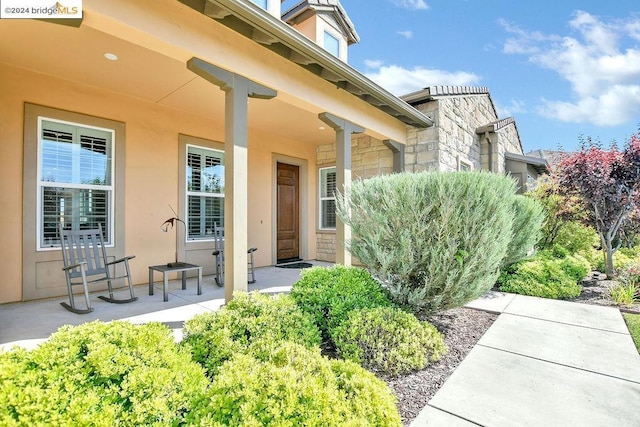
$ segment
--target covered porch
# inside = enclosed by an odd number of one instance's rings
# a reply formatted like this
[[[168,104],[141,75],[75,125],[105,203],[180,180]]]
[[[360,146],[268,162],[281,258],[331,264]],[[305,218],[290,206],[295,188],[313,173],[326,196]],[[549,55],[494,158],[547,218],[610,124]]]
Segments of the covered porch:
[[[9,349],[15,345],[27,348],[35,347],[63,325],[77,325],[95,320],[106,321],[126,320],[136,324],[159,322],[164,324],[174,331],[175,338],[180,338],[183,322],[198,314],[217,310],[225,303],[224,289],[216,286],[212,276],[204,276],[201,295],[197,295],[196,278],[188,279],[186,290],[181,290],[181,280],[172,280],[169,284],[169,301],[163,302],[162,294],[162,283],[156,282],[154,295],[149,295],[146,283],[134,287],[138,301],[131,304],[111,304],[97,299],[97,295],[104,295],[105,291],[92,293],[91,298],[94,312],[84,315],[78,315],[63,309],[58,303],[64,299],[59,297],[33,301],[5,304],[0,307],[0,351]],[[289,291],[291,287],[299,278],[302,270],[297,268],[282,268],[270,266],[256,269],[257,282],[248,286],[248,292],[280,293]],[[312,261],[313,266],[329,266],[331,263]]]
[[[227,232],[227,301],[235,290],[246,290],[246,247],[258,247],[256,266],[271,266],[283,257],[281,251],[293,246],[300,259],[316,259],[318,212],[318,147],[336,144],[337,186],[350,180],[352,133],[396,146],[405,143],[407,122],[429,121],[407,106],[345,65],[340,65],[299,36],[284,41],[305,54],[282,57],[283,49],[266,49],[264,45],[277,46],[272,38],[252,37],[221,22],[253,16],[263,20],[250,25],[272,28],[278,41],[293,31],[267,13],[241,2],[243,10],[232,9],[236,2],[206,2],[205,10],[195,9],[175,0],[102,2],[88,0],[83,3],[84,19],[72,26],[34,20],[4,20],[0,24],[0,116],[2,120],[0,184],[3,205],[9,207],[0,220],[0,230],[7,244],[0,247],[5,266],[0,292],[0,304],[66,295],[60,252],[47,230],[54,229],[43,213],[48,209],[62,221],[71,199],[66,194],[89,194],[84,187],[106,186],[103,208],[111,256],[136,255],[131,265],[135,284],[145,284],[148,266],[178,260],[205,266],[204,274],[213,274],[212,242],[208,238],[206,221],[222,221]],[[48,184],[44,177],[41,145],[46,124],[109,132],[112,153],[106,175],[97,181]],[[212,151],[226,166],[214,194],[191,186],[194,167],[190,156],[204,158]],[[282,163],[298,170],[297,195],[291,212],[283,212],[277,170]],[[190,201],[217,197],[215,214],[200,218]],[[164,234],[159,226],[174,213],[187,222]],[[281,235],[283,217],[295,225],[293,237]],[[349,235],[339,223],[335,230],[339,243]],[[310,60],[338,67],[331,71],[311,64]],[[344,250],[335,259],[348,263]],[[209,3],[220,3],[213,14]],[[63,196],[45,198],[56,191]],[[81,223],[87,216],[76,215]]]

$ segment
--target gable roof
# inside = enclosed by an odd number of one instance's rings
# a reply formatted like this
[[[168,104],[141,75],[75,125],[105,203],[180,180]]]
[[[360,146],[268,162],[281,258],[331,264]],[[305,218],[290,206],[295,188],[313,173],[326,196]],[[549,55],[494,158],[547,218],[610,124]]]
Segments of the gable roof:
[[[418,91],[399,97],[412,105],[417,105],[440,98],[449,97],[455,97],[469,95],[484,95],[488,96],[491,106],[496,117],[498,117],[497,111],[494,103],[492,99],[488,88],[483,86],[430,86]]]
[[[287,11],[282,16],[282,20],[291,25],[304,21],[313,13],[326,14],[330,14],[347,36],[347,43],[350,45],[359,42],[360,38],[355,29],[354,25],[348,16],[346,12],[338,0],[304,0],[299,3]]]
[[[378,85],[346,63],[332,55],[292,27],[251,2],[235,0],[178,0],[184,4],[254,41],[262,46],[299,65],[312,73],[359,98],[389,115],[409,125],[420,127],[428,127],[433,125],[433,121],[423,113]]]

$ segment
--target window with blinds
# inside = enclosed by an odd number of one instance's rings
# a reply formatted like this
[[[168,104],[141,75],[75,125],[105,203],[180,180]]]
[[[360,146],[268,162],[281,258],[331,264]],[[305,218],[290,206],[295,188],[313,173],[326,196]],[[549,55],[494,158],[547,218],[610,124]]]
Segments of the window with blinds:
[[[319,218],[320,224],[320,229],[336,229],[336,203],[335,199],[336,183],[336,168],[334,167],[320,169],[320,189],[319,193],[320,197],[320,213]]]
[[[196,146],[187,145],[187,169],[186,173],[187,201],[187,207],[186,222],[188,234],[188,240],[198,240],[212,238],[214,225],[223,226],[224,216],[224,152]]]
[[[114,134],[113,130],[88,127],[78,124],[39,118],[39,160],[38,183],[39,248],[53,248],[61,246],[58,231],[59,224],[63,224],[65,228],[78,229],[92,229],[101,224],[106,244],[112,244],[113,190],[113,166]]]

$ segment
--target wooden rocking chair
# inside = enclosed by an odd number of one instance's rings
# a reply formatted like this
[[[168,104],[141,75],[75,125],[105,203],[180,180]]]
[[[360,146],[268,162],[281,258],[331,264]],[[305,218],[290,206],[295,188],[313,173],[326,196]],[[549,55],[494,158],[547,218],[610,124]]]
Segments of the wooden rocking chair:
[[[103,234],[100,224],[97,229],[85,230],[65,230],[61,224],[59,228],[61,241],[65,273],[70,303],[63,302],[59,303],[68,310],[78,314],[85,314],[93,311],[89,298],[89,284],[107,281],[109,297],[99,296],[98,298],[111,303],[128,303],[138,300],[134,293],[129,264],[129,260],[136,256],[129,256],[109,262],[103,240]],[[112,281],[127,278],[130,295],[129,299],[114,299]],[[86,309],[77,308],[74,300],[73,289],[74,285],[82,285],[86,302]],[[111,277],[110,267],[123,262],[126,275]],[[89,279],[90,276],[98,276],[93,279]]]
[[[224,287],[224,227],[219,227],[214,223],[214,249],[213,254],[215,258],[216,268],[216,274],[215,281],[218,287]],[[248,249],[248,274],[249,278],[248,283],[252,284],[256,282],[254,267],[254,253],[258,249],[254,247]]]

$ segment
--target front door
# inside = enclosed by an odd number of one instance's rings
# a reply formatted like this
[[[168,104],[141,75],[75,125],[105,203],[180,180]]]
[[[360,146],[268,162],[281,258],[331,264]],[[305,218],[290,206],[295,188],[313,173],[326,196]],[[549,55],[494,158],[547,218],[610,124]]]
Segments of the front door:
[[[282,163],[277,163],[277,258],[278,262],[300,258],[299,257],[299,166]]]

